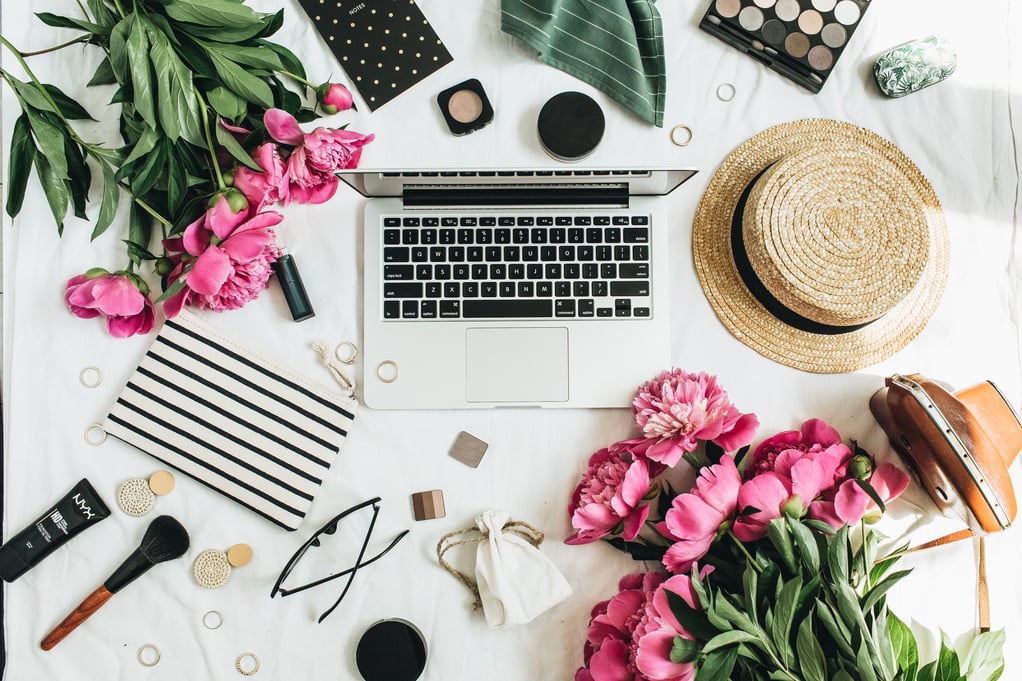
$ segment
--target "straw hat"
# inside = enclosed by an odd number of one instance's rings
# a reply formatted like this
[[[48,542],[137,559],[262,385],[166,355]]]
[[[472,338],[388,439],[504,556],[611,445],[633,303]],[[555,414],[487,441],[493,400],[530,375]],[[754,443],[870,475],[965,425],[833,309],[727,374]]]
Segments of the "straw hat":
[[[947,279],[949,246],[943,212],[930,184],[915,165],[893,144],[867,129],[835,120],[805,119],[771,127],[743,143],[726,159],[711,180],[696,210],[692,244],[696,270],[707,298],[723,323],[737,338],[766,357],[795,368],[818,373],[849,372],[874,364],[899,351],[921,331],[937,306]]]

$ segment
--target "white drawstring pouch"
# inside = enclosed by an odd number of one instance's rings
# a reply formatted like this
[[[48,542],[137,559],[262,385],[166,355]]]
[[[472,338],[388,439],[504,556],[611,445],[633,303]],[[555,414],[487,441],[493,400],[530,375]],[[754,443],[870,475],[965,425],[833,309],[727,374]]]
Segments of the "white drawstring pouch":
[[[440,540],[437,547],[439,563],[476,594],[475,608],[481,608],[489,627],[498,628],[529,622],[570,596],[572,589],[558,569],[538,548],[543,539],[543,533],[524,522],[512,520],[508,512],[491,510],[480,514],[475,519],[476,527],[449,533]],[[475,565],[475,580],[456,570],[442,556],[451,547],[468,543],[478,543]]]

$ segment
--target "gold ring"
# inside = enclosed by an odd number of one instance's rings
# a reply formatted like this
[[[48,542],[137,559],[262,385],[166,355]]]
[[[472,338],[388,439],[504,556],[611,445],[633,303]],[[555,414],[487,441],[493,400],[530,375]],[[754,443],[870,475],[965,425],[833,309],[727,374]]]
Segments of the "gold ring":
[[[161,655],[160,650],[154,645],[150,643],[146,643],[139,648],[137,652],[137,658],[140,664],[147,667],[153,667],[160,661]],[[151,661],[147,661],[144,654],[146,650],[151,650],[155,656]]]
[[[203,617],[202,622],[207,629],[214,630],[219,628],[223,623],[223,616],[219,611],[211,610],[206,613]]]
[[[345,365],[353,365],[358,353],[357,347],[350,341],[343,341],[335,347],[335,357]],[[342,354],[342,349],[346,348],[350,348],[350,353]]]
[[[377,367],[376,372],[379,380],[385,383],[391,383],[397,380],[398,376],[398,366],[393,360],[383,360]],[[389,371],[385,375],[383,370],[387,367],[391,367],[393,372],[392,376]]]
[[[102,425],[98,423],[94,423],[87,427],[84,432],[84,438],[87,444],[94,446],[100,446],[107,440],[107,434]],[[95,430],[99,430],[102,436],[98,439],[90,438],[90,434]]]
[[[687,146],[693,140],[693,133],[690,127],[683,124],[679,124],[672,129],[670,134],[671,140],[676,146]]]
[[[716,90],[716,95],[718,99],[725,102],[729,102],[733,100],[736,94],[736,89],[734,85],[730,83],[721,83]]]
[[[246,652],[239,655],[236,659],[236,668],[239,673],[246,676],[254,675],[259,670],[260,666],[259,658],[253,653],[249,652]],[[251,669],[247,670],[243,667],[242,662],[246,659],[251,659],[253,664]]]
[[[95,366],[87,366],[81,370],[79,377],[80,383],[87,388],[94,388],[101,384],[103,380],[103,375],[101,370]],[[90,381],[86,379],[94,374],[96,380]]]

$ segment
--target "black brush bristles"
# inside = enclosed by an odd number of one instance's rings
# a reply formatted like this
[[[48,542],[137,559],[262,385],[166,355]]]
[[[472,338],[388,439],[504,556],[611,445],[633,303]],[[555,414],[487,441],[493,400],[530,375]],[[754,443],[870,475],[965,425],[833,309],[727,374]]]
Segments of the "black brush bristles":
[[[189,536],[184,527],[173,517],[164,515],[154,519],[146,531],[140,545],[103,584],[113,594],[143,574],[155,564],[176,558],[184,554],[189,546]]]
[[[163,515],[154,519],[146,531],[140,544],[139,549],[145,556],[150,563],[154,564],[179,557],[187,551],[190,543],[188,533],[178,520],[168,515]]]

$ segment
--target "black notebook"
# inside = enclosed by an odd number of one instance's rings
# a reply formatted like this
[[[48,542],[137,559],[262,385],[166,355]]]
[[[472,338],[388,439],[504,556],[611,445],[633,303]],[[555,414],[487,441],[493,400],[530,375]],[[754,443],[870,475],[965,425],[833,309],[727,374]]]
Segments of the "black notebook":
[[[414,0],[299,0],[302,6],[338,60],[354,86],[368,105],[374,111],[451,61],[452,57]]]

